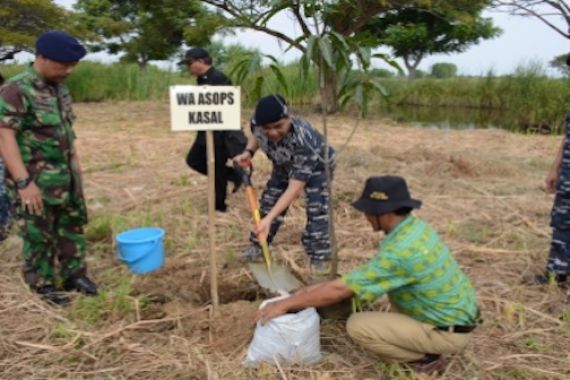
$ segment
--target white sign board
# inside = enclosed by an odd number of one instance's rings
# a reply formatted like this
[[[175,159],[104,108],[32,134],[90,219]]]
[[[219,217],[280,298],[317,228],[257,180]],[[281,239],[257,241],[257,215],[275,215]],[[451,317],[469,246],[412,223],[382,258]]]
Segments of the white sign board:
[[[170,86],[170,93],[171,127],[172,131],[195,131],[218,130],[237,130],[241,129],[241,108],[240,87],[232,86],[197,86],[185,85],[183,86]]]

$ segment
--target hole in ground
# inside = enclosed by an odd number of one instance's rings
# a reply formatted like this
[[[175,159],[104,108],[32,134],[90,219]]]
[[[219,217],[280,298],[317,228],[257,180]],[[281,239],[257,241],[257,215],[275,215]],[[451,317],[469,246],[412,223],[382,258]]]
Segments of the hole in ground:
[[[220,304],[228,304],[239,301],[247,301],[251,302],[266,298],[269,296],[267,292],[256,284],[234,284],[222,282],[218,284],[218,295]],[[201,287],[196,290],[199,297],[200,302],[204,304],[211,302],[210,286],[209,282],[204,282]]]

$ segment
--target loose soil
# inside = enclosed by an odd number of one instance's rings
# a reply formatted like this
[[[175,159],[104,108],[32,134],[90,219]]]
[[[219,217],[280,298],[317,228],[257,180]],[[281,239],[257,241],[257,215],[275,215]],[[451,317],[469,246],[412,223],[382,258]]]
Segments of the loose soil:
[[[353,343],[346,335],[342,319],[324,319],[321,328],[323,360],[311,368],[297,366],[281,368],[265,366],[248,370],[241,365],[253,331],[252,318],[261,300],[267,297],[235,257],[246,247],[250,217],[244,192],[229,194],[229,213],[216,213],[216,235],[220,305],[216,314],[211,308],[206,178],[188,169],[183,161],[195,135],[170,132],[167,103],[145,103],[76,104],[78,147],[84,173],[84,183],[90,213],[88,261],[90,275],[101,285],[102,295],[94,300],[75,295],[72,306],[61,308],[48,305],[27,290],[19,275],[21,242],[15,236],[2,243],[0,273],[0,379],[8,379],[382,379],[410,379],[398,366],[383,364]],[[570,379],[570,357],[567,350],[570,331],[567,291],[549,286],[525,286],[520,279],[543,270],[551,235],[548,225],[552,196],[545,193],[543,182],[561,137],[520,135],[494,129],[457,131],[414,128],[379,119],[362,121],[351,142],[343,148],[354,124],[352,114],[329,118],[330,138],[339,153],[333,195],[341,274],[365,262],[376,251],[380,236],[372,231],[363,217],[349,205],[359,195],[365,179],[370,175],[399,174],[407,178],[413,196],[424,202],[417,214],[438,229],[475,285],[485,321],[464,352],[453,357],[444,379]],[[159,271],[143,276],[134,276],[115,258],[113,236],[124,229],[149,225],[165,228],[166,265]],[[302,199],[288,211],[287,219],[270,250],[301,278],[307,279],[307,264],[299,238],[306,218]],[[255,156],[254,184],[261,190],[269,174],[270,162],[261,154]],[[316,126],[321,125],[319,114],[302,114]],[[375,310],[388,308],[385,299],[367,307]]]

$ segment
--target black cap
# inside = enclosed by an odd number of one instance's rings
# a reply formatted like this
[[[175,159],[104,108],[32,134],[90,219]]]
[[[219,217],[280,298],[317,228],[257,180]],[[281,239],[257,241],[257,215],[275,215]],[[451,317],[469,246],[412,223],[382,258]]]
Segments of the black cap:
[[[406,182],[403,177],[388,175],[387,176],[369,177],[366,181],[364,189],[360,198],[351,205],[355,208],[365,213],[379,215],[392,212],[404,207],[417,208],[421,208],[421,201],[413,199],[410,196]]]
[[[210,58],[210,56],[207,50],[199,47],[195,48],[193,48],[189,50],[185,53],[185,59],[182,60],[177,63],[180,65],[185,64],[189,61],[192,60],[201,59],[205,59]]]
[[[77,62],[85,56],[87,52],[83,45],[80,44],[79,41],[72,36],[64,32],[58,31],[50,31],[42,34],[36,41],[36,53],[41,55],[51,60],[61,62]]]
[[[254,116],[251,123],[256,126],[262,126],[279,120],[288,116],[288,109],[286,101],[281,95],[275,94],[271,94],[260,99],[256,107]]]

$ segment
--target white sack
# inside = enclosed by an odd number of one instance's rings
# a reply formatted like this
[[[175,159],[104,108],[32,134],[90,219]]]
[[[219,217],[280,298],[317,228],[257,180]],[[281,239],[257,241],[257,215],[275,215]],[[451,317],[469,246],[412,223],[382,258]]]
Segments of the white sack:
[[[281,364],[313,364],[321,359],[320,346],[319,316],[314,308],[308,308],[299,312],[285,314],[271,320],[264,325],[257,323],[253,338],[248,349],[244,365],[251,366],[261,362],[273,364],[277,361]],[[278,297],[263,302],[260,307],[261,309],[266,303],[285,298]]]

